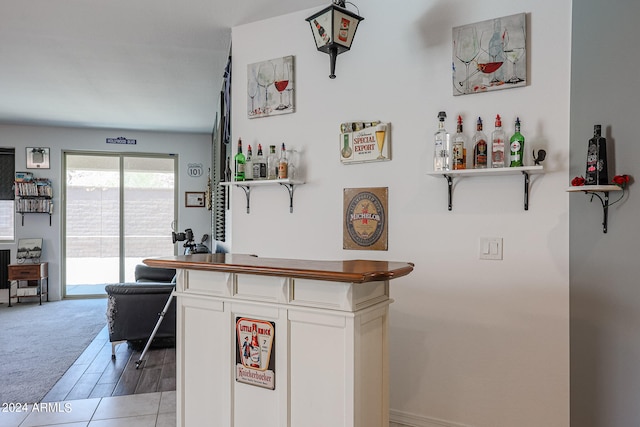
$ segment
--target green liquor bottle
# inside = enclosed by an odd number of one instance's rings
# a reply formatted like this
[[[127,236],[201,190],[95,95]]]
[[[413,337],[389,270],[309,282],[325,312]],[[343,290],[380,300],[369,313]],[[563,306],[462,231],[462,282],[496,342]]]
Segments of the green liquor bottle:
[[[519,167],[523,166],[523,159],[525,139],[523,135],[520,132],[521,123],[518,116],[515,123],[515,133],[511,136],[510,141],[510,167]]]
[[[240,138],[238,141],[238,148],[237,153],[234,158],[235,166],[235,173],[234,177],[235,181],[245,181],[245,163],[246,161],[245,156],[242,152],[242,142]]]

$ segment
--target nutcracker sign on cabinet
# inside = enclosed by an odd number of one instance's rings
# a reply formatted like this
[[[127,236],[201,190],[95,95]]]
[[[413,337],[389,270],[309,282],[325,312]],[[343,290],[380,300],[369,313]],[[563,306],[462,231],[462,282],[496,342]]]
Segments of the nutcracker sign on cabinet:
[[[239,317],[236,320],[236,335],[237,339],[236,360],[236,381],[273,390],[275,389],[275,322]]]

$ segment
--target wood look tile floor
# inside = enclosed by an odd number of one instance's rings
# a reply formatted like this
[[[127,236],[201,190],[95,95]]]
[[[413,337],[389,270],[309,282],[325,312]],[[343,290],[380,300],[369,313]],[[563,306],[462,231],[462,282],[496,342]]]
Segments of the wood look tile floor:
[[[119,344],[116,349],[116,360],[111,359],[111,345],[106,325],[80,356],[42,400],[42,402],[51,402],[119,396],[158,392],[175,391],[176,387],[176,370],[175,347],[167,348],[150,348],[145,355],[145,360],[138,370],[135,366],[135,362],[139,359],[142,349],[138,350],[131,348],[128,343]]]
[[[0,426],[5,427],[139,427],[176,427],[176,391],[171,391],[121,396],[106,397],[34,404],[15,412],[0,412]]]
[[[108,332],[106,326],[89,345],[77,360],[39,403],[19,412],[0,413],[0,427],[42,427],[46,426],[67,427],[172,427],[176,425],[176,375],[175,348],[150,348],[140,369],[135,370],[135,362],[140,358],[141,350],[132,349],[126,342],[117,346],[115,361],[111,356],[111,344],[108,339]]]

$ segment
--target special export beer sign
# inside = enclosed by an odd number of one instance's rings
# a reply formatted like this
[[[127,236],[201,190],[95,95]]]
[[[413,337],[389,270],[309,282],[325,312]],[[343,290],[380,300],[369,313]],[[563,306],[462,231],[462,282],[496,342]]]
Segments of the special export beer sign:
[[[275,323],[269,321],[240,317],[236,317],[236,335],[237,339],[236,360],[236,381],[273,390],[275,389]]]
[[[343,249],[374,250],[388,250],[388,220],[387,216],[388,204],[388,188],[350,188],[344,189],[343,244]]]
[[[390,143],[390,123],[385,123],[378,121],[372,121],[370,122],[350,122],[341,124],[340,142],[339,146],[341,162],[345,164],[370,162],[391,160]]]

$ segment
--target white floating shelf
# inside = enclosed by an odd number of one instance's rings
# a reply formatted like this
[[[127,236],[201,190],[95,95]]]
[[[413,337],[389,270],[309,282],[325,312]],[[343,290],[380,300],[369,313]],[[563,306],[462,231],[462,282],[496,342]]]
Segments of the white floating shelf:
[[[220,182],[220,185],[227,186],[248,186],[246,187],[255,186],[267,186],[275,184],[279,184],[286,185],[284,184],[293,185],[300,185],[306,183],[302,180],[288,179],[263,179],[261,180],[235,181],[227,182]]]
[[[618,191],[622,191],[621,187],[617,185],[585,185],[581,186],[571,186],[565,191],[570,192],[605,192]]]
[[[456,176],[480,176],[484,175],[488,176],[497,175],[511,175],[525,173],[532,174],[539,173],[543,173],[543,165],[537,165],[535,166],[509,167],[477,169],[465,169],[442,171],[433,171],[427,172],[427,175],[437,176],[441,175]]]

